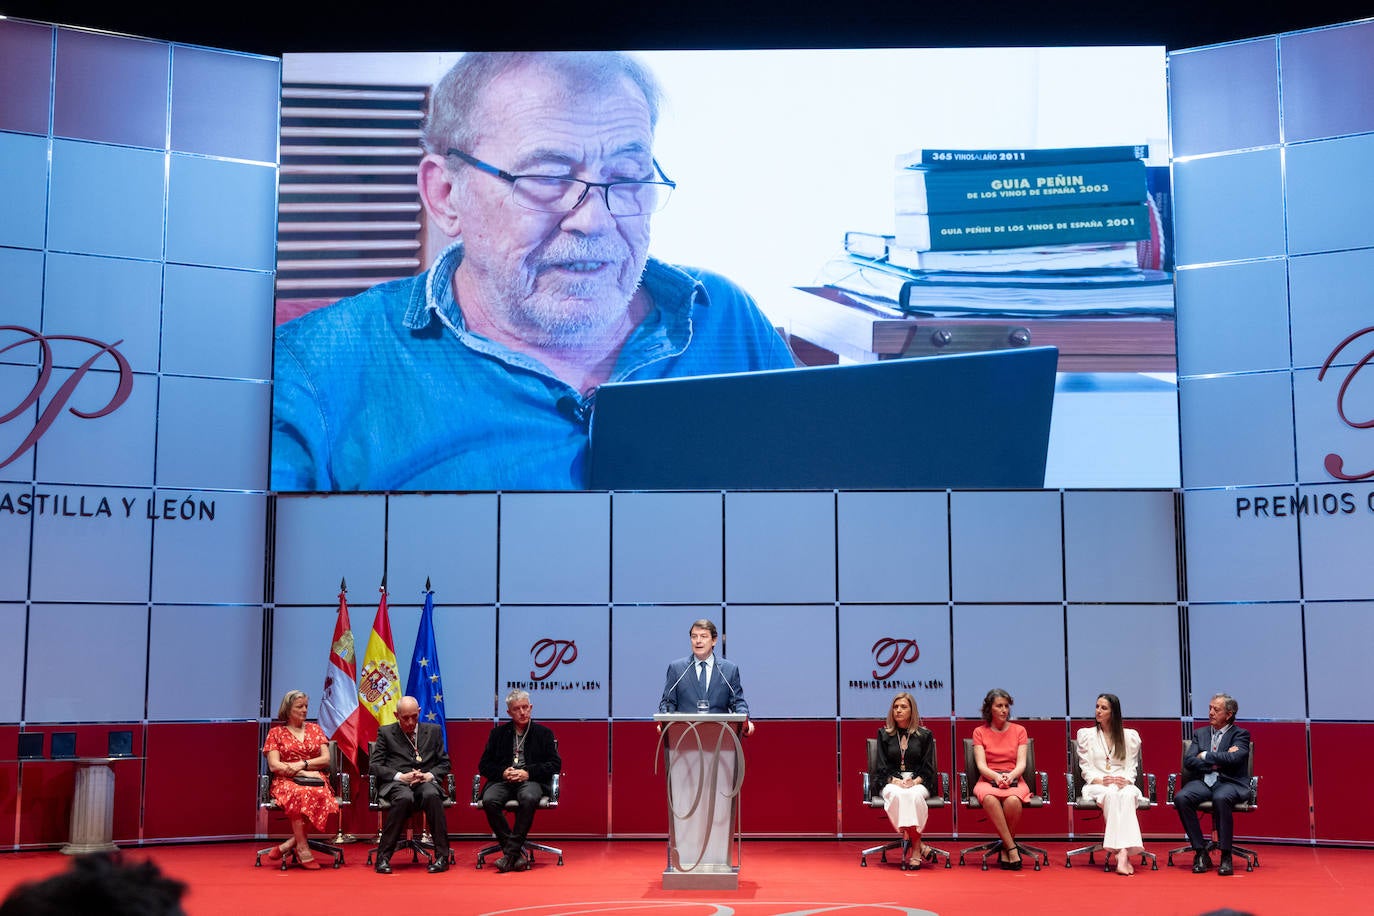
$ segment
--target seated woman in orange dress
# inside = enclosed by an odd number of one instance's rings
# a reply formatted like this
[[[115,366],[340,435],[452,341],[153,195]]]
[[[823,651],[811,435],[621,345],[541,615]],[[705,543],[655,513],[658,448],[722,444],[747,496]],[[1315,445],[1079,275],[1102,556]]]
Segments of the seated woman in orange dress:
[[[1031,793],[1023,777],[1026,766],[1028,736],[1024,727],[1009,721],[1013,699],[1006,691],[994,688],[986,694],[982,707],[983,724],[973,731],[973,753],[980,777],[973,787],[974,793],[1003,844],[999,854],[999,866],[1006,870],[1020,870],[1022,862],[1014,837],[1025,803]]]
[[[299,864],[306,869],[319,869],[308,844],[305,823],[306,818],[320,831],[327,830],[328,817],[339,810],[333,790],[325,777],[330,761],[328,741],[318,725],[306,721],[309,703],[308,696],[300,690],[289,690],[282,699],[277,718],[282,724],[273,726],[269,731],[263,749],[271,775],[270,794],[290,820],[293,836],[269,851],[269,858],[276,860],[294,850]],[[320,785],[300,785],[297,776],[307,781],[321,780]]]

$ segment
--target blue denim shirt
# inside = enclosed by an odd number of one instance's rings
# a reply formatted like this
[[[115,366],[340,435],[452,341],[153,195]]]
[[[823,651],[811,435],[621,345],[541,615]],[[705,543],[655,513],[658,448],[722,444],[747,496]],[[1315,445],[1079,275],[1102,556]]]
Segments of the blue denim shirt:
[[[271,481],[276,491],[537,490],[583,489],[587,484],[588,400],[533,358],[468,331],[450,284],[463,250],[455,243],[422,275],[388,282],[283,324],[275,334]],[[612,381],[688,376],[790,367],[795,364],[786,345],[747,294],[721,276],[649,259],[642,280],[654,306],[625,342],[612,373]]]

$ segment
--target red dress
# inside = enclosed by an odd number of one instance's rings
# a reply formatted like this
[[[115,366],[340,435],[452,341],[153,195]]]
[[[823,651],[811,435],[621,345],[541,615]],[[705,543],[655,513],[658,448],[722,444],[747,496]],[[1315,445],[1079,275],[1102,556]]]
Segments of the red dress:
[[[290,776],[274,775],[270,785],[270,794],[283,811],[292,815],[304,815],[319,830],[326,830],[328,817],[339,810],[332,788],[328,785],[314,787],[297,785]],[[329,741],[316,723],[306,723],[303,738],[298,739],[284,726],[274,726],[269,730],[263,750],[264,754],[272,750],[277,750],[281,762],[305,761],[318,757]],[[311,775],[324,775],[313,771]]]
[[[986,767],[995,772],[1007,772],[1015,769],[1019,746],[1028,744],[1028,735],[1025,729],[1017,723],[1009,722],[1004,730],[999,732],[986,725],[977,727],[973,734],[973,744],[984,746]],[[1025,802],[1029,797],[1030,793],[1025,774],[1021,774],[1015,787],[1001,788],[981,778],[974,784],[974,793],[979,803],[988,794],[1003,798],[1015,795]]]

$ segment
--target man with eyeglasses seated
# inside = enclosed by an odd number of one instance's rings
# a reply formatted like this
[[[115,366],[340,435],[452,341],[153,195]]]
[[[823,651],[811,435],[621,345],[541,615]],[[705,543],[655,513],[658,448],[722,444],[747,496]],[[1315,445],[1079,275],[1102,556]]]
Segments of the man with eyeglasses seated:
[[[596,388],[604,382],[792,367],[791,352],[749,296],[725,278],[700,269],[675,267],[649,257],[650,216],[665,205],[674,186],[652,154],[661,93],[650,71],[630,56],[612,52],[467,53],[435,86],[424,128],[418,184],[431,225],[454,241],[421,276],[386,283],[284,324],[276,333],[271,486],[286,491],[497,489],[578,489],[586,486],[588,422]]]

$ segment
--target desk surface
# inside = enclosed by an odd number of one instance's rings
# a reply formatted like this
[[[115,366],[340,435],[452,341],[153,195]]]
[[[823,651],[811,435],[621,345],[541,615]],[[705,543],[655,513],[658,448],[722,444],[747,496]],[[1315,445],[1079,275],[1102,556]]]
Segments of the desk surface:
[[[999,339],[1017,331],[1026,332],[1020,345],[1055,346],[1060,350],[1059,370],[1069,372],[1172,372],[1176,370],[1174,321],[1172,316],[1146,317],[1050,317],[1033,319],[1010,317],[902,317],[865,305],[832,287],[803,287],[768,303],[769,315],[784,324],[790,335],[846,360],[862,362],[895,357],[910,352],[940,352],[940,346],[932,343],[936,335],[947,341],[951,353],[961,339],[976,335],[981,342],[974,349],[991,349],[1007,345]]]

